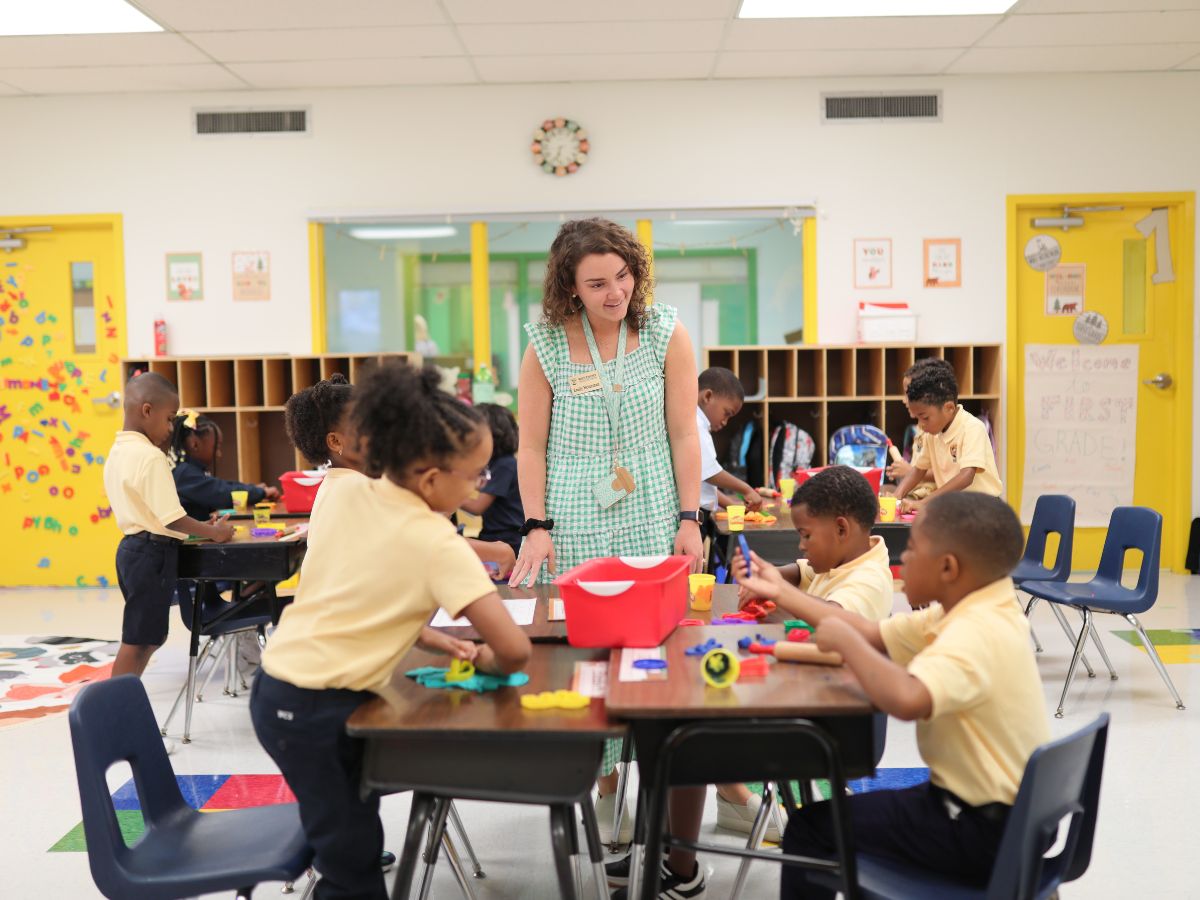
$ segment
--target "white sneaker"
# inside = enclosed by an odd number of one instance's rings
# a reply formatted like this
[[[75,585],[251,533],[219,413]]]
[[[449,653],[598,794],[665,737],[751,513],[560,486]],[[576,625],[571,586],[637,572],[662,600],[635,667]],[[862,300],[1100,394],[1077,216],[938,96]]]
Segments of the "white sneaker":
[[[738,805],[727,800],[717,793],[717,826],[728,830],[749,835],[762,804],[762,797],[753,793],[745,805]],[[781,842],[781,836],[772,816],[763,835],[765,841],[777,844]]]
[[[171,739],[163,735],[162,740],[164,749],[168,755],[173,755],[177,749],[176,743]]]
[[[595,805],[601,842],[606,845],[612,843],[612,824],[615,812],[616,802],[616,794],[600,795]],[[633,839],[634,821],[628,803],[624,801],[622,818],[617,843],[622,844],[627,844]]]

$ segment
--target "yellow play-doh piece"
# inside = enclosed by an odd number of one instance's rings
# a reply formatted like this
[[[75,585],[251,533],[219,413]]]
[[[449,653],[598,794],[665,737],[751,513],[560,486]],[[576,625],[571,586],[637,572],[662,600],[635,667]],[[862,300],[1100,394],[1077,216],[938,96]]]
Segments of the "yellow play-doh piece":
[[[559,707],[565,709],[579,709],[586,708],[590,703],[590,698],[584,696],[578,692],[571,690],[559,690],[555,692],[555,698]]]
[[[708,652],[701,660],[701,673],[706,683],[715,688],[728,688],[738,680],[740,669],[740,662],[734,654],[722,648],[716,648]]]
[[[557,691],[547,691],[535,694],[522,695],[520,699],[523,708],[533,710],[558,709],[584,709],[590,704],[590,699],[575,691],[567,690],[559,690]]]
[[[463,682],[475,676],[475,667],[470,661],[459,659],[453,659],[448,671],[445,676],[446,682],[450,683]]]
[[[533,710],[540,710],[552,708],[553,700],[551,692],[544,692],[542,693],[522,695],[520,701],[523,708]]]

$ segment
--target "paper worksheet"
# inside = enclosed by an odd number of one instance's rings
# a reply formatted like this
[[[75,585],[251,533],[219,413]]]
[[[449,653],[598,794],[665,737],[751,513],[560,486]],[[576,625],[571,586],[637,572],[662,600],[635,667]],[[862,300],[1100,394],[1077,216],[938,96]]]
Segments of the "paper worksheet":
[[[607,694],[608,674],[608,661],[576,661],[572,689],[589,698],[598,698],[603,697]]]
[[[561,598],[550,598],[548,612],[548,621],[566,621],[565,608]]]
[[[504,604],[510,615],[518,626],[528,626],[533,624],[536,602],[536,598],[517,598],[515,599],[502,599]],[[439,608],[430,624],[434,627],[469,627],[471,623],[464,617],[451,619],[445,609]]]
[[[666,680],[666,669],[643,669],[634,667],[634,662],[640,659],[664,659],[664,648],[660,647],[651,648],[623,648],[621,654],[619,680],[623,682],[638,682],[652,680]]]

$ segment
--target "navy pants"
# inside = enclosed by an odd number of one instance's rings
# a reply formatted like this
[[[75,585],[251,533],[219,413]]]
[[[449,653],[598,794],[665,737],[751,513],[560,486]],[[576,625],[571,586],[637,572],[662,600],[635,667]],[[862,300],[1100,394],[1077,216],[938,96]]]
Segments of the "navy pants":
[[[314,866],[320,875],[315,894],[320,899],[351,898],[358,900],[386,900],[387,896],[380,860],[383,849],[383,830],[379,815],[379,795],[360,796],[360,783],[365,743],[346,734],[345,723],[354,710],[373,695],[365,691],[302,689],[260,671],[254,683],[250,702],[251,718],[258,739],[279,768],[298,801],[301,820],[308,842],[315,852]]]
[[[985,886],[990,876],[1005,824],[1004,808],[997,804],[982,810],[964,806],[957,818],[952,819],[943,799],[953,796],[927,782],[907,789],[867,792],[846,799],[856,852],[898,860],[924,869]],[[831,803],[819,802],[791,813],[783,840],[784,852],[823,859],[835,857]],[[804,868],[785,865],[782,870],[780,898],[835,898],[835,891],[807,880]]]

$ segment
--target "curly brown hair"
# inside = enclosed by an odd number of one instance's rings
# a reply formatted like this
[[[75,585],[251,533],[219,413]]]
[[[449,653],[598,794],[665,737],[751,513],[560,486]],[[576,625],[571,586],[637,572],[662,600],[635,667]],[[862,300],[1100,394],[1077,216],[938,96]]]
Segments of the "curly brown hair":
[[[587,255],[615,253],[626,262],[634,279],[634,285],[626,320],[636,330],[640,330],[647,318],[647,296],[653,287],[649,257],[644,246],[628,229],[602,217],[564,222],[551,246],[544,281],[543,320],[546,324],[560,326],[579,311],[578,303],[574,301],[576,271],[581,260]]]

